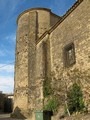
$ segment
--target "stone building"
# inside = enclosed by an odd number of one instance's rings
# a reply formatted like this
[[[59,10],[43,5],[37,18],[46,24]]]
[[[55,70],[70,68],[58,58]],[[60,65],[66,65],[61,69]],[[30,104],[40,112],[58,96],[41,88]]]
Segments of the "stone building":
[[[13,109],[13,94],[5,94],[1,92],[0,93],[0,113],[11,113]]]
[[[0,91],[0,113],[4,112],[4,105],[5,95],[1,93],[3,92]]]
[[[46,97],[45,94],[45,84],[47,88],[47,90],[50,89],[54,91],[53,95],[58,98],[60,103],[59,106],[57,114],[55,114],[56,116],[62,112],[63,111],[59,108],[63,108],[65,102],[65,98],[64,98],[66,90],[66,88],[69,89],[69,88],[74,82],[78,82],[81,86],[83,92],[85,103],[89,105],[88,106],[89,108],[90,96],[90,83],[89,79],[90,69],[90,0],[77,0],[73,6],[66,12],[66,14],[61,17],[58,16],[53,13],[48,9],[44,8],[35,8],[27,10],[19,15],[17,22],[18,26],[17,31],[16,54],[15,74],[14,105],[14,110],[13,112],[16,117],[21,117],[21,115],[26,118],[30,118],[30,120],[35,120],[35,116],[34,112],[37,110],[42,110],[46,103],[47,104],[48,100],[52,98],[51,96],[50,98],[50,91],[48,91]],[[55,119],[55,116],[53,116],[53,119]]]

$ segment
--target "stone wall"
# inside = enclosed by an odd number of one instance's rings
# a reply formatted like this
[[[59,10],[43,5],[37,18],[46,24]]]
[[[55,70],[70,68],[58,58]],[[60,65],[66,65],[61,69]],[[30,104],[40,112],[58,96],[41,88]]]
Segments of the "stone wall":
[[[16,55],[15,72],[15,76],[14,101],[14,116],[19,117],[20,117],[22,113],[22,116],[26,117],[30,117],[30,119],[34,119],[33,115],[33,111],[35,111],[37,104],[38,106],[38,101],[41,100],[42,102],[42,82],[40,86],[38,83],[39,81],[36,76],[36,69],[37,64],[36,59],[38,52],[37,54],[36,48],[36,44],[38,37],[40,37],[45,31],[49,29],[51,25],[50,22],[51,17],[51,12],[49,9],[41,8],[36,8],[38,9],[34,9],[28,10],[19,15],[17,22],[18,26],[17,30],[17,34],[16,51]],[[55,24],[59,17],[59,16],[55,15],[57,16],[52,19],[55,19]],[[41,108],[42,104],[42,103],[37,107]],[[46,19],[43,18],[45,17]],[[54,22],[53,23],[54,25]],[[40,100],[37,100],[38,99]]]
[[[16,51],[16,59],[15,74],[15,87],[14,91],[15,89],[14,98],[14,109],[19,106],[20,109],[26,110],[28,105],[27,106],[28,98],[27,91],[28,81],[29,77],[28,79],[28,44],[29,40],[28,40],[29,24],[29,13],[24,14],[26,15],[21,16],[21,17],[18,22],[17,36]]]
[[[45,79],[50,80],[49,83],[53,92],[53,95],[58,97],[60,106],[59,107],[64,106],[65,102],[65,97],[66,91],[74,82],[78,82],[81,86],[86,104],[89,104],[90,96],[89,91],[90,93],[90,85],[89,87],[90,82],[88,77],[90,73],[89,71],[90,67],[90,29],[90,1],[88,0],[80,0],[83,2],[77,1],[77,3],[80,2],[77,7],[75,5],[72,12],[68,11],[68,13],[64,16],[61,18],[56,15],[52,14],[50,10],[41,8],[34,9],[28,10],[22,13],[19,17],[17,22],[18,22],[17,36],[16,55],[15,76],[15,84],[14,105],[14,111],[16,111],[16,116],[18,117],[19,116],[17,110],[25,117],[30,117],[30,120],[34,120],[35,119],[34,112],[36,110],[42,110],[44,105],[48,100],[47,97],[45,100],[44,91],[44,82],[47,80]],[[65,46],[69,45],[72,43],[74,45],[75,51],[75,63],[69,66],[68,67],[64,65],[65,61],[64,52]],[[63,111],[59,109],[58,109],[58,113]],[[54,26],[51,28],[49,27]],[[65,20],[64,18],[66,16]],[[46,19],[43,18],[45,17]]]
[[[50,25],[51,27],[57,23],[60,19],[60,17],[54,14],[51,14],[50,19]]]
[[[88,104],[88,108],[90,105],[89,100],[90,102],[90,85],[89,76],[88,78],[86,74],[88,74],[90,77],[90,54],[89,56],[90,50],[90,13],[90,1],[88,0],[84,0],[68,17],[61,22],[59,26],[53,31],[51,32],[50,37],[50,43],[51,61],[51,72],[54,73],[52,77],[53,77],[52,82],[54,89],[57,89],[59,92],[59,88],[62,87],[63,95],[64,97],[65,95],[65,89],[67,85],[67,89],[68,88],[78,79],[77,81],[81,86],[83,91],[85,103]],[[72,65],[68,67],[65,67],[64,65],[63,48],[69,44],[71,43],[74,43],[75,49],[75,54],[76,60],[75,64]],[[80,74],[78,77],[76,73],[78,73]],[[67,73],[68,74],[69,72],[70,76],[68,77]],[[73,77],[72,74],[71,74],[73,71]],[[63,102],[64,102],[65,105],[65,99]],[[87,71],[86,72],[86,73],[83,72]],[[69,77],[72,76],[72,78]],[[77,68],[77,72],[76,70]],[[81,79],[80,77],[81,75]],[[86,79],[85,77],[86,75]]]
[[[43,42],[46,42],[49,49],[48,50],[47,48],[48,52],[46,55],[47,60],[47,64],[44,70],[48,71],[46,75],[47,78],[50,74],[52,78],[51,85],[55,95],[59,97],[59,101],[61,105],[62,106],[57,110],[59,110],[58,112],[59,114],[65,111],[60,110],[60,108],[65,105],[65,93],[69,88],[75,82],[79,83],[82,89],[84,97],[85,105],[88,105],[88,109],[90,106],[90,102],[89,104],[90,98],[90,80],[89,82],[90,74],[90,54],[89,56],[90,50],[90,8],[90,1],[88,0],[83,0],[77,8],[72,12],[64,19],[61,18],[60,23],[56,28],[54,27],[52,28],[52,32],[47,33],[47,35],[43,36],[41,37],[43,37],[39,43],[37,43],[37,53],[42,53],[42,51],[39,46],[42,46]],[[64,61],[64,47],[70,44],[73,43],[75,48],[75,58],[76,60],[74,64],[70,66],[66,67],[65,68]],[[38,63],[41,59],[41,54],[39,54],[37,58],[37,62],[39,71],[38,72],[38,76],[41,69],[42,72],[43,66],[41,68],[40,65],[43,62]],[[45,80],[44,78],[43,82]],[[53,119],[55,119],[54,117]]]

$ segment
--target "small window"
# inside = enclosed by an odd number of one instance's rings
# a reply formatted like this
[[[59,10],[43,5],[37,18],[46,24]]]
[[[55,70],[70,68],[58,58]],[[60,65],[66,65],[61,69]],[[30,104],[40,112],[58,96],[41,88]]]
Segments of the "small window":
[[[70,44],[68,44],[68,45],[64,47],[64,63],[65,67],[68,67],[72,65],[76,62],[75,57],[75,51],[74,44],[72,43]]]

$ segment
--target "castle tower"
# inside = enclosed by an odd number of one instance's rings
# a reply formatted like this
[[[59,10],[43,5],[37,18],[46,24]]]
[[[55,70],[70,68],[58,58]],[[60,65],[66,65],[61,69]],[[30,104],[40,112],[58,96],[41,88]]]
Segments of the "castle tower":
[[[16,50],[16,55],[15,72],[15,78],[14,95],[14,113],[18,118],[21,114],[22,115],[27,118],[30,114],[31,120],[32,120],[32,114],[31,114],[35,108],[35,91],[36,85],[35,87],[36,82],[35,78],[36,68],[36,42],[39,37],[47,30],[52,26],[58,21],[60,17],[52,13],[49,9],[43,8],[38,8],[34,9],[31,9],[27,10],[19,15],[18,19],[17,20],[18,27],[17,28],[17,33]]]

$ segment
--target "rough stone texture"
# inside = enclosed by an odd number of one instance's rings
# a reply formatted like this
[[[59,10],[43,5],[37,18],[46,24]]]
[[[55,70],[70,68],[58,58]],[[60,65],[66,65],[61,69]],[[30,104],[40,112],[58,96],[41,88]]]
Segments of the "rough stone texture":
[[[20,15],[17,21],[18,25],[17,32],[17,37],[16,52],[16,56],[15,75],[15,80],[14,105],[14,110],[12,116],[16,117],[15,116],[20,118],[21,114],[26,118],[30,117],[30,119],[34,120],[34,116],[33,111],[35,111],[37,108],[40,109],[43,107],[43,79],[45,78],[44,74],[45,65],[44,67],[43,55],[44,51],[43,47],[38,51],[36,47],[36,43],[38,38],[39,37],[47,30],[51,27],[50,26],[56,23],[60,17],[56,15],[55,15],[48,9],[38,8],[36,9],[32,9],[25,12]],[[51,16],[54,15],[54,17],[55,23],[51,21]],[[40,55],[42,57],[40,61],[36,61]],[[41,67],[39,69],[36,67],[39,62]],[[37,73],[37,74],[41,76],[36,76],[36,71],[39,71],[40,74]],[[42,71],[40,72],[40,69],[44,70]],[[43,51],[41,52],[39,54],[39,51]],[[40,73],[42,72],[44,73]]]
[[[55,76],[56,79],[53,79],[52,81],[54,85],[54,88],[57,88],[58,85],[60,88],[62,83],[62,89],[65,88],[65,81],[67,85],[67,87],[71,86],[73,82],[75,82],[74,76],[70,81],[70,79],[68,79],[67,75],[65,75],[71,69],[73,72],[75,68],[76,69],[83,71],[79,74],[84,74],[84,75],[80,80],[81,85],[84,95],[85,102],[88,104],[88,108],[90,105],[90,82],[88,77],[88,81],[84,76],[86,75],[83,72],[84,71],[88,71],[89,77],[90,75],[90,56],[89,58],[90,50],[90,15],[90,2],[89,0],[85,0],[67,17],[50,35],[50,40],[51,62],[51,71],[54,72]],[[67,68],[64,67],[63,50],[63,48],[71,42],[73,42],[75,46],[75,50],[76,62],[74,65]],[[60,80],[59,80],[61,76],[60,72],[63,73],[62,77],[62,81],[64,82],[60,82]],[[57,79],[57,83],[56,81]],[[55,85],[56,83],[56,87]]]
[[[50,25],[51,27],[57,23],[57,21],[61,20],[60,19],[60,16],[58,20],[58,17],[57,18],[55,14],[51,14],[50,19]]]
[[[17,107],[21,110],[21,113],[26,117],[30,117],[30,120],[34,120],[35,119],[34,112],[36,110],[42,110],[43,108],[44,99],[43,90],[44,82],[46,79],[51,77],[51,86],[54,91],[54,96],[58,96],[60,104],[57,115],[55,117],[53,115],[53,120],[57,118],[58,120],[57,116],[59,117],[60,113],[60,111],[64,111],[62,109],[65,103],[65,97],[66,91],[75,81],[79,83],[81,85],[84,96],[84,100],[86,105],[90,108],[90,83],[89,79],[90,73],[90,0],[79,0],[62,18],[55,15],[50,12],[50,10],[46,9],[35,9],[29,10],[21,14],[18,19],[17,39],[16,54],[15,79],[15,90],[14,99],[15,97],[14,106],[14,112]],[[73,43],[75,47],[75,52],[76,62],[72,65],[68,67],[64,67],[64,57],[63,53],[64,47],[71,43]],[[45,31],[50,30],[47,32]],[[66,16],[65,20],[64,18]]]

